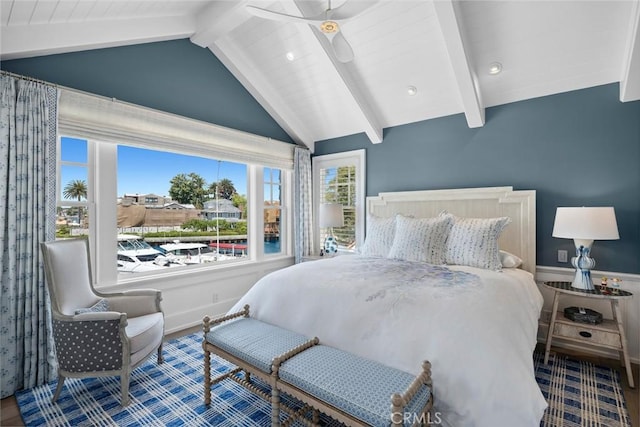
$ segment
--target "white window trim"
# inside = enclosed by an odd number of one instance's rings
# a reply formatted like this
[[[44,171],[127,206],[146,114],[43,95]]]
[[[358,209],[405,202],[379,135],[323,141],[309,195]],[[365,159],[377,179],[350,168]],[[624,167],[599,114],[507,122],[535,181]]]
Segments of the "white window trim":
[[[312,157],[313,203],[313,210],[314,234],[319,237],[320,233],[319,223],[320,187],[321,180],[320,173],[321,169],[356,165],[356,247],[360,247],[364,242],[365,233],[366,171],[366,151],[363,149]],[[320,241],[313,241],[314,253],[319,253]]]
[[[292,173],[294,145],[287,143],[123,102],[69,89],[62,89],[60,97],[58,135],[87,139],[93,147],[89,160],[93,167],[95,180],[89,182],[91,198],[88,202],[94,232],[89,235],[93,254],[94,280],[103,287],[122,285],[148,280],[152,278],[197,274],[205,269],[212,270],[223,269],[245,263],[241,261],[164,273],[140,273],[129,279],[118,279],[116,264],[117,235],[113,232],[117,227],[116,209],[101,209],[94,197],[98,197],[102,200],[117,200],[117,182],[114,178],[117,174],[117,144],[128,145],[157,150],[187,154],[247,164],[248,177],[247,185],[249,228],[247,238],[251,249],[248,262],[253,263],[275,258],[291,256],[291,231],[290,216],[282,216],[287,225],[281,231],[281,253],[265,256],[262,241],[264,199],[263,195],[262,172],[264,166],[282,170],[283,189],[291,190],[290,177]],[[289,211],[293,195],[289,192],[283,195],[284,206],[282,212]]]
[[[76,136],[97,141],[134,145],[139,147],[198,155],[236,162],[259,165],[289,170],[293,170],[293,155],[294,145],[284,142],[148,108],[143,107],[117,100],[68,89],[61,89],[59,105],[59,128],[61,133],[68,136]]]

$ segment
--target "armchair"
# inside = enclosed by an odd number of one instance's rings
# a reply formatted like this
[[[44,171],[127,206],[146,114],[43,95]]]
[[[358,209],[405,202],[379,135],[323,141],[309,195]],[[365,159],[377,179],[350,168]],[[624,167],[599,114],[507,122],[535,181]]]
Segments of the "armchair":
[[[161,292],[156,290],[133,290],[115,293],[103,293],[95,290],[92,278],[88,241],[83,238],[41,243],[47,284],[51,302],[53,332],[58,363],[58,383],[52,402],[57,401],[66,377],[121,376],[121,406],[129,405],[129,389],[130,373],[152,353],[157,350],[158,363],[163,363],[162,346],[164,331],[164,316],[160,306]]]

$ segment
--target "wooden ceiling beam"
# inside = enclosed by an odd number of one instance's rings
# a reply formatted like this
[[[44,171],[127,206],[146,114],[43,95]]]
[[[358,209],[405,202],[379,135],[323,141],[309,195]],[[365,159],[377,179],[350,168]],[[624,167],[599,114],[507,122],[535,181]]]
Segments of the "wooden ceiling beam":
[[[640,100],[640,5],[637,1],[633,3],[633,10],[630,20],[628,40],[622,67],[622,75],[620,83],[620,100],[624,102]]]
[[[438,0],[433,2],[453,71],[455,76],[467,122],[470,128],[482,127],[485,122],[485,110],[481,100],[481,95],[476,76],[474,72],[469,58],[466,52],[460,26],[457,19],[453,0]]]
[[[177,16],[137,19],[126,19],[45,24],[2,26],[0,36],[0,59],[5,60],[30,57],[46,54],[51,54],[86,50],[185,38],[192,34],[195,26],[193,18],[188,16]]]
[[[247,21],[251,16],[245,10],[246,1],[224,1],[220,2],[213,2],[197,15],[196,20],[196,30],[190,39],[194,44],[203,47],[208,47],[221,37],[231,32],[237,27]]]

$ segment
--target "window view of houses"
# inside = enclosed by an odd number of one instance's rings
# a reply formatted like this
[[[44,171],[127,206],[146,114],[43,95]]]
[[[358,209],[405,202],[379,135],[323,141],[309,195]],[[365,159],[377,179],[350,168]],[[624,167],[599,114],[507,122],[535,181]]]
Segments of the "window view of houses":
[[[120,274],[145,272],[173,267],[240,259],[248,255],[247,226],[247,165],[230,162],[118,145],[117,185],[118,193],[115,208],[117,212],[118,270]],[[62,137],[60,162],[61,172],[56,230],[57,238],[90,236],[92,216],[90,200],[104,200],[91,191],[92,176],[89,141]],[[280,253],[281,173],[278,169],[265,168],[264,233],[264,253]]]

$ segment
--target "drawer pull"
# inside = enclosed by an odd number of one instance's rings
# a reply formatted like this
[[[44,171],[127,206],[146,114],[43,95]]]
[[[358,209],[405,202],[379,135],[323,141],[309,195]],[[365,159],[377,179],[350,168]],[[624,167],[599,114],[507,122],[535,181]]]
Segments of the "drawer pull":
[[[581,331],[580,330],[579,335],[586,338],[591,338],[592,336],[593,335],[589,332],[585,331]]]

